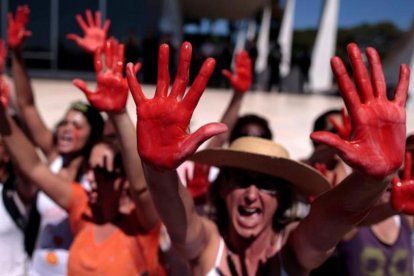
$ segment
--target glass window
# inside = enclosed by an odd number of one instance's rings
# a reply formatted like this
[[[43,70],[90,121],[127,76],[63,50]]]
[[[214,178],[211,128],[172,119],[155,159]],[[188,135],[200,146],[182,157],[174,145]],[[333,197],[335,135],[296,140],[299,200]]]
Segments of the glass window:
[[[50,68],[51,61],[52,57],[51,53],[50,36],[50,22],[51,18],[50,7],[50,0],[14,0],[9,2],[9,11],[11,11],[14,15],[18,6],[27,4],[30,9],[30,15],[28,29],[32,32],[32,36],[26,40],[24,50],[24,55],[28,68]]]
[[[83,32],[79,26],[75,18],[76,14],[81,14],[84,19],[85,17],[85,10],[89,9],[94,13],[98,8],[99,1],[95,0],[72,0],[68,1],[59,1],[59,18],[58,41],[58,69],[69,70],[78,70],[93,71],[93,57],[85,52],[72,41],[67,39],[66,34],[73,33],[83,36]]]

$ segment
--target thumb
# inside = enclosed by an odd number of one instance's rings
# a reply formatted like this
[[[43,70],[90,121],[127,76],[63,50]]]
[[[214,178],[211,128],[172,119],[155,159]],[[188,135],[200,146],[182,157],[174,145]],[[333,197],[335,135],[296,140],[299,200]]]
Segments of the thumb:
[[[136,75],[139,71],[140,71],[142,67],[142,63],[140,62],[138,62],[134,64],[133,70]]]
[[[86,97],[89,97],[90,94],[94,92],[90,91],[87,87],[87,84],[82,80],[78,79],[74,79],[73,82],[74,85],[78,88],[84,93]]]
[[[228,69],[224,69],[223,68],[222,73],[229,81],[231,81],[232,75],[231,71],[227,70]]]
[[[32,34],[32,32],[30,31],[25,31],[23,35],[25,38],[30,37]]]
[[[70,33],[72,34],[67,34],[66,38],[73,41],[77,42],[80,38],[78,35],[74,34]]]
[[[341,139],[338,135],[325,131],[316,131],[311,134],[310,137],[313,141],[324,144],[333,148],[337,150],[341,153],[346,155],[350,153],[352,150],[351,146],[345,141]]]
[[[186,158],[192,155],[202,143],[213,136],[220,134],[224,132],[228,131],[228,127],[225,124],[221,123],[210,123],[201,127],[196,131],[192,134],[188,136],[186,140],[184,142],[183,153],[185,158]]]

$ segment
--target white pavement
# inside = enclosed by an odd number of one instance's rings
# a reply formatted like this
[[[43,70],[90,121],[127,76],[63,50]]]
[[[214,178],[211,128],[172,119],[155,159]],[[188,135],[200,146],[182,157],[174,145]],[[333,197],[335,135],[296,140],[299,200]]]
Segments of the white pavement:
[[[314,118],[319,114],[331,108],[342,108],[342,99],[338,97],[319,95],[300,95],[288,93],[279,94],[275,92],[269,93],[256,91],[247,93],[243,103],[241,114],[256,113],[268,119],[275,136],[274,140],[283,145],[289,150],[292,158],[298,159],[308,156],[311,151],[311,143],[309,137]],[[85,100],[83,93],[76,88],[70,81],[58,80],[34,79],[33,84],[36,100],[42,115],[48,126],[52,128],[63,115],[71,102],[77,100]],[[223,111],[229,101],[231,94],[230,90],[207,89],[201,99],[194,113],[191,128],[193,130],[206,123],[220,120]],[[407,133],[414,133],[414,109],[413,102],[411,98],[407,105]],[[128,111],[134,121],[136,121],[135,105],[131,96],[128,101]],[[147,97],[152,97],[155,87],[143,85],[143,89]],[[89,83],[89,88],[93,88],[94,83]]]

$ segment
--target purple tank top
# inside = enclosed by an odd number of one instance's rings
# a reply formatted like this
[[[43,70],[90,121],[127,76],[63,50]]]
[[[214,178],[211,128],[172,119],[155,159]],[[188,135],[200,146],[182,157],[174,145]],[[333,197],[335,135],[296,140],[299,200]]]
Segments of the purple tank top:
[[[388,245],[383,243],[377,238],[369,227],[360,227],[354,238],[349,241],[340,243],[337,248],[340,260],[343,262],[343,267],[347,269],[347,275],[352,276],[372,276],[376,275],[387,276],[413,276],[413,253],[411,239],[411,230],[406,219],[401,216],[401,226],[399,235],[396,241],[393,245]]]

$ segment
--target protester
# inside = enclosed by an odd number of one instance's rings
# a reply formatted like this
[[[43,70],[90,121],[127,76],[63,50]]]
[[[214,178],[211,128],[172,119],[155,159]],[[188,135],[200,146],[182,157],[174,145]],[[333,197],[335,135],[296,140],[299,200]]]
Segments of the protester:
[[[13,159],[27,178],[41,188],[47,195],[64,209],[68,211],[71,229],[75,237],[74,241],[70,249],[68,267],[68,275],[93,275],[102,274],[111,275],[115,274],[126,275],[164,275],[163,271],[158,262],[158,246],[159,230],[158,217],[153,206],[142,177],[136,177],[139,160],[136,149],[125,153],[125,142],[128,139],[120,134],[121,143],[124,147],[120,146],[118,141],[112,137],[105,138],[93,146],[86,171],[86,177],[91,188],[88,192],[79,185],[53,174],[46,165],[42,163],[33,146],[11,119],[3,105],[0,105],[0,131]],[[106,75],[100,77],[99,87],[105,87],[108,82],[113,84],[113,78],[117,76],[118,60],[116,58],[110,72],[106,70]],[[128,91],[125,79],[118,88],[124,88],[124,95]],[[107,91],[100,89],[97,96],[106,95]],[[58,261],[49,254],[49,263]],[[147,208],[144,213],[142,209],[137,210],[135,206]],[[113,111],[120,111],[110,106],[106,106]],[[134,196],[130,193],[129,185],[131,185]],[[127,163],[124,165],[122,152]],[[132,197],[136,200],[134,205]],[[121,52],[115,51],[116,55]]]
[[[88,158],[91,148],[102,135],[103,125],[103,119],[99,112],[90,106],[82,102],[76,102],[71,105],[54,131],[48,129],[36,105],[30,79],[23,58],[23,46],[25,39],[32,34],[27,29],[30,11],[28,5],[18,6],[15,17],[9,12],[8,21],[8,44],[12,55],[12,73],[17,99],[18,114],[32,141],[42,152],[46,158],[51,171],[64,180],[70,183],[74,181],[81,182],[83,174],[82,167]],[[40,212],[40,228],[32,258],[31,275],[66,275],[68,250],[73,238],[70,229],[66,211],[58,206],[45,194],[40,192],[36,200],[36,207],[32,210]],[[37,233],[35,224],[29,223],[31,229],[30,234]],[[32,212],[30,218],[36,218],[36,212]],[[36,237],[26,236],[30,240],[36,239]]]
[[[339,83],[347,109],[352,121],[353,137],[346,141],[331,133],[317,132],[312,134],[312,139],[336,148],[341,156],[355,171],[339,185],[328,191],[329,185],[323,177],[312,168],[289,159],[286,151],[278,145],[266,140],[250,137],[241,138],[233,142],[229,149],[207,150],[191,157],[196,161],[222,167],[219,195],[224,203],[225,211],[218,214],[228,216],[227,225],[218,225],[194,213],[192,198],[180,183],[175,169],[186,159],[192,156],[200,144],[209,138],[227,130],[225,125],[217,123],[207,124],[191,134],[187,132],[191,116],[214,68],[215,63],[213,59],[206,60],[191,87],[186,91],[191,53],[191,45],[185,42],[181,48],[178,72],[169,94],[168,45],[161,45],[159,53],[157,90],[153,99],[146,99],[133,73],[132,63],[127,66],[128,83],[137,106],[137,143],[145,174],[154,202],[176,248],[182,255],[190,260],[194,275],[262,274],[276,275],[284,271],[292,275],[304,275],[322,263],[331,253],[344,234],[355,227],[366,216],[388,186],[390,176],[401,166],[404,153],[405,125],[405,106],[409,76],[408,66],[402,66],[395,100],[389,101],[385,95],[385,84],[378,55],[374,48],[368,48],[367,53],[372,71],[372,85],[358,47],[355,43],[348,46],[348,53],[355,72],[355,89],[341,59],[335,56],[331,61],[333,71]],[[296,224],[272,226],[273,217],[280,218],[284,199],[282,195],[284,185],[289,190],[294,188],[303,193],[318,195],[308,216]],[[269,149],[278,149],[275,153]]]

